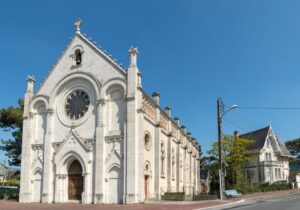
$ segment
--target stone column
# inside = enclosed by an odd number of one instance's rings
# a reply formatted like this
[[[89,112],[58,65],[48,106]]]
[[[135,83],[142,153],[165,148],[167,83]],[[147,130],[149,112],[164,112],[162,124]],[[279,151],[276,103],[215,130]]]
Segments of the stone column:
[[[186,174],[187,174],[186,170],[187,166],[186,161],[186,148],[184,145],[183,150],[183,170],[182,174],[183,178],[182,177],[183,181],[183,190],[185,193],[186,189],[187,181]]]
[[[32,198],[31,181],[32,173],[29,166],[31,165],[32,155],[31,143],[32,141],[32,127],[33,115],[34,114],[30,113],[28,115],[23,117],[23,129],[22,140],[23,138],[22,145],[22,152],[21,167],[21,171],[20,192],[20,202],[24,203],[31,202]]]
[[[89,173],[85,173],[83,174],[84,184],[84,189],[82,195],[82,203],[85,204],[90,204],[92,202],[91,189],[91,174]],[[88,165],[87,168],[89,168]]]
[[[192,184],[192,159],[191,152],[189,152],[189,183],[190,193],[192,192],[192,188],[191,190]]]
[[[155,128],[155,138],[154,142],[155,150],[155,163],[154,161],[155,166],[155,170],[154,184],[155,198],[156,200],[160,200],[160,167],[161,163],[160,158],[161,151],[160,147],[161,129],[161,123],[162,122],[158,121]],[[158,108],[156,111],[157,116],[158,115],[157,119],[159,119],[160,112]]]
[[[56,174],[55,177],[56,181],[55,182],[55,203],[61,203],[66,201],[65,196],[66,191],[65,187],[67,176],[66,174]]]
[[[53,187],[54,182],[53,171],[53,165],[52,161],[53,155],[52,141],[53,129],[53,116],[54,110],[52,109],[48,109],[47,112],[47,117],[46,132],[44,140],[44,148],[43,169],[43,179],[42,202],[45,203],[52,203],[53,201],[53,191],[54,185]]]
[[[194,176],[193,175],[194,171],[194,167],[193,156],[191,152],[190,170],[190,172],[191,176],[190,174],[191,185],[190,183],[191,187],[192,192],[193,192],[194,182],[193,183],[194,179],[193,180]]]
[[[195,194],[196,190],[196,164],[195,166],[196,162],[195,159],[195,155],[192,156],[193,169],[192,173],[193,185],[193,191]]]
[[[139,200],[140,198],[143,202],[144,188],[144,167],[145,162],[144,151],[144,126],[143,128],[144,113],[143,108],[139,108],[141,109],[138,109],[137,120],[138,118],[138,127],[137,134],[138,138],[137,145],[138,150],[137,148],[138,153],[136,154],[138,155],[137,162],[137,168],[139,165],[137,184],[137,190],[140,196]],[[142,101],[142,95],[138,95],[139,101]],[[153,181],[154,174],[151,174],[151,178]],[[152,145],[153,147],[155,146],[153,145]]]
[[[177,143],[176,146],[176,192],[179,192],[180,175],[180,164],[179,166],[180,162],[180,141],[175,142]]]
[[[200,186],[199,187],[200,181],[200,159],[201,158],[197,157],[196,162],[196,193],[199,194],[199,190]]]
[[[172,135],[170,132],[169,136],[168,141],[166,145],[167,149],[167,192],[170,192],[171,190],[171,181],[172,177],[171,173],[172,169],[171,150]]]
[[[141,161],[140,152],[142,148],[141,143],[139,128],[139,117],[137,111],[139,109],[142,107],[141,101],[139,101],[140,97],[139,84],[139,72],[137,66],[137,56],[138,52],[137,48],[130,48],[128,52],[130,56],[130,65],[127,72],[127,118],[126,143],[125,147],[126,153],[125,159],[126,163],[125,174],[126,172],[126,178],[125,182],[126,188],[125,190],[126,194],[125,199],[126,197],[125,203],[132,203],[141,202],[143,197],[142,186],[141,187],[142,175],[143,168]]]
[[[105,104],[105,99],[101,99],[97,101],[97,108],[96,129],[96,134],[95,149],[94,158],[95,162],[94,167],[95,167],[94,174],[95,172],[94,178],[95,176],[94,193],[95,193],[94,198],[94,202],[95,204],[100,203],[104,203],[105,200],[104,195],[104,142],[104,114],[103,112]]]
[[[31,194],[32,193],[31,186],[31,174],[32,172],[28,166],[30,166],[32,161],[32,153],[31,145],[32,141],[32,113],[30,113],[30,104],[32,99],[34,95],[34,84],[35,80],[33,76],[28,76],[27,79],[27,90],[24,97],[24,108],[23,121],[22,144],[22,155],[21,164],[20,187],[20,196],[19,201],[23,203],[31,202],[32,199]]]

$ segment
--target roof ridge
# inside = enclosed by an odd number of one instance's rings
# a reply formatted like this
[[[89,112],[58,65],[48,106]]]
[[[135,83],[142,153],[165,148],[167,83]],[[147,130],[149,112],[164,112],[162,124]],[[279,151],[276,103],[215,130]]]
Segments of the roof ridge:
[[[269,126],[262,128],[252,131],[242,134],[239,136],[248,135],[250,135],[248,134],[259,132],[263,130],[268,129],[268,131],[271,127],[270,124]]]
[[[126,69],[124,68],[122,63],[119,63],[117,59],[112,56],[112,55],[108,53],[108,51],[103,48],[99,45],[97,45],[96,41],[92,40],[92,38],[88,37],[86,33],[82,34],[83,33],[76,33],[80,36],[81,36],[91,43],[94,47],[104,54],[109,59],[125,73],[126,71]]]

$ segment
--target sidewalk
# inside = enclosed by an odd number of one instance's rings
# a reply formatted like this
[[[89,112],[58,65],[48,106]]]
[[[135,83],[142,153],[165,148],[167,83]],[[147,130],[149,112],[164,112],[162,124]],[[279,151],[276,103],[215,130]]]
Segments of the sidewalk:
[[[174,206],[181,206],[180,209],[204,209],[209,208],[207,209],[212,209],[212,207],[217,207],[225,206],[250,200],[261,199],[266,198],[277,197],[290,194],[300,193],[300,189],[295,189],[291,190],[287,190],[277,191],[266,192],[256,193],[244,195],[238,198],[230,198],[222,201],[220,200],[213,200],[193,201],[148,201],[144,204],[155,205],[159,205],[172,206],[172,204],[175,208],[173,209],[178,209]],[[186,206],[188,208],[182,207],[186,205]]]
[[[279,191],[263,192],[250,194],[244,195],[238,198],[233,198],[227,199],[224,201],[220,201],[219,199],[219,203],[217,203],[214,201],[212,201],[205,203],[202,200],[203,204],[199,209],[204,209],[209,208],[207,209],[212,209],[212,207],[217,207],[225,206],[236,203],[243,202],[248,200],[252,200],[268,198],[272,198],[279,197],[285,195],[300,193],[300,189],[292,189],[290,190],[283,190]]]
[[[246,200],[254,200],[260,198],[265,198],[276,197],[284,195],[299,193],[300,193],[300,189],[290,189],[292,190],[287,190],[275,191],[265,192],[249,194],[241,196],[241,198],[245,199]]]
[[[238,198],[234,198],[221,201],[222,200],[214,200],[192,201],[148,201],[144,204],[118,205],[111,205],[107,204],[103,205],[83,204],[66,203],[62,204],[47,204],[35,203],[25,204],[19,203],[15,201],[10,201],[0,200],[0,210],[63,210],[83,210],[81,209],[90,210],[154,210],[158,209],[163,210],[186,210],[205,209],[209,208],[211,210],[215,208],[213,207],[228,206],[239,202],[243,202],[249,200],[261,199],[273,197],[277,197],[285,195],[294,194],[300,194],[300,190],[296,189],[297,190],[290,190],[270,192],[259,193],[244,195]]]

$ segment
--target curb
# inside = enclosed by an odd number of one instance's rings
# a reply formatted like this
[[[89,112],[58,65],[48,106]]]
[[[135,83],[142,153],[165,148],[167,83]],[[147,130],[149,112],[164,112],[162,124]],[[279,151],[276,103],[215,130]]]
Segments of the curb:
[[[218,205],[207,207],[195,209],[193,210],[203,210],[216,208],[221,207],[229,206],[245,202],[245,199],[241,199],[241,200],[231,203],[229,203]]]

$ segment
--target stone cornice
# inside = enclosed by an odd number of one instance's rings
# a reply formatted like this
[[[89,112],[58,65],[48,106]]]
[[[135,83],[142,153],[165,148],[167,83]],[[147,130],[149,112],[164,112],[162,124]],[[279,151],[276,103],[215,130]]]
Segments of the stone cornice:
[[[157,127],[161,127],[161,122],[159,121],[154,125]]]

